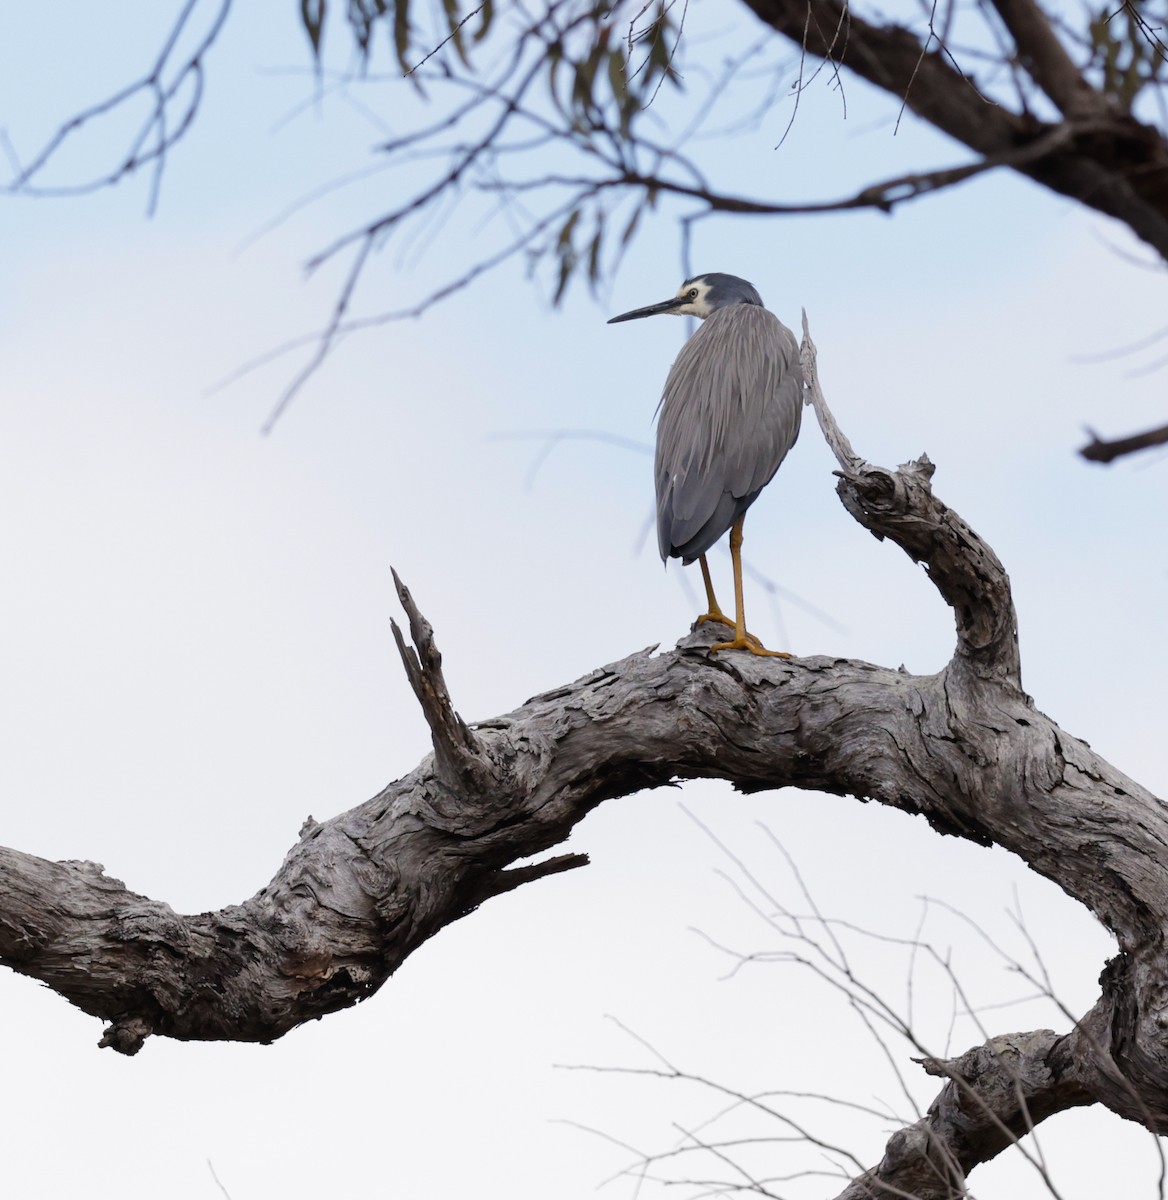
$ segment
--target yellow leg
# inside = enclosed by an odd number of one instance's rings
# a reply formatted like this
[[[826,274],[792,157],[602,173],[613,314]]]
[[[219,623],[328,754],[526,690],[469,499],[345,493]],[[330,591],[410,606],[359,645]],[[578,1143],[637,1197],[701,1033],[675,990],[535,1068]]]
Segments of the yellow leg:
[[[699,625],[708,622],[714,622],[733,628],[733,623],[720,608],[715,596],[706,556],[703,554],[698,557],[707,597],[708,611],[698,617],[695,624]]]
[[[770,656],[790,658],[791,654],[766,649],[757,637],[747,632],[745,626],[741,556],[744,514],[734,522],[730,534],[730,546],[733,569],[736,605],[735,636],[732,641],[713,644],[710,648],[711,653],[729,649],[743,649],[760,656]]]
[[[720,623],[730,628],[735,628],[735,622],[722,611],[715,596],[707,560],[704,554],[699,556],[699,562],[707,595],[708,611],[697,618],[695,624],[699,625],[708,622]],[[746,633],[746,639],[761,648],[761,642],[752,634]]]

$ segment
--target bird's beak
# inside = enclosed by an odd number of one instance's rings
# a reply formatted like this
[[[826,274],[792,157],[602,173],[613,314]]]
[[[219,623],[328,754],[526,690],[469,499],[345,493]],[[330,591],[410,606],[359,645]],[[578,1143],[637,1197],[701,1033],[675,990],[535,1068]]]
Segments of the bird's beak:
[[[610,319],[607,323],[611,324],[670,312],[682,306],[688,302],[688,297],[674,297],[663,302],[630,311]]]

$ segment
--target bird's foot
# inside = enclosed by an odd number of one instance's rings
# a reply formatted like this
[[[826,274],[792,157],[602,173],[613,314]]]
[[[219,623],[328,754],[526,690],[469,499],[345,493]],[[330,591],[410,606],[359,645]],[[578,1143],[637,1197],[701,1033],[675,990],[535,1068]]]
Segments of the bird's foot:
[[[708,622],[721,624],[731,629],[735,629],[735,621],[730,618],[719,609],[714,609],[698,617],[695,622],[695,627]],[[761,651],[764,649],[760,639],[751,633],[745,631],[744,636],[746,642]],[[716,648],[720,649],[729,647],[736,648],[742,648],[733,643],[719,643]],[[764,652],[770,654],[769,650]]]
[[[705,613],[697,617],[694,623],[695,627],[710,622],[721,624],[732,629],[736,626],[734,619],[730,618],[717,607],[715,606]]]
[[[776,657],[789,659],[793,656],[786,652],[770,650],[764,647],[761,642],[754,634],[745,633],[741,636],[736,636],[732,641],[716,643],[710,646],[709,650],[711,654],[724,650],[745,650],[758,656]]]

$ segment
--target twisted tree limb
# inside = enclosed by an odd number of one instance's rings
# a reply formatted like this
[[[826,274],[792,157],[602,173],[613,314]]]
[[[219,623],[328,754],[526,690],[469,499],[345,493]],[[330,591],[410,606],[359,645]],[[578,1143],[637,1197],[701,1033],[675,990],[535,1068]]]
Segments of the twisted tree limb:
[[[1007,575],[989,546],[932,492],[927,458],[891,471],[864,462],[839,431],[819,389],[813,344],[805,328],[803,356],[809,397],[840,466],[840,497],[858,522],[920,561],[955,615],[956,649],[947,667],[930,677],[827,656],[785,661],[707,652],[719,632],[701,626],[667,653],[638,652],[471,728],[454,713],[432,629],[398,580],[414,646],[395,630],[403,663],[433,734],[435,753],[369,801],[326,822],[308,821],[272,882],[243,904],[188,917],[130,891],[92,862],[52,862],[0,849],[0,963],[34,977],[108,1024],[102,1044],[132,1055],[151,1034],[181,1039],[271,1041],[298,1025],[370,997],[418,945],[492,896],[588,861],[576,853],[512,867],[561,843],[576,822],[604,800],[687,778],[718,777],[746,792],[793,786],[876,801],[926,818],[937,831],[1007,848],[1090,909],[1118,938],[1120,953],[1104,969],[1101,999],[1069,1033],[1015,1034],[928,1069],[949,1081],[924,1119],[891,1139],[883,1162],[851,1185],[843,1196],[959,1196],[965,1173],[1053,1111],[1097,1101],[1159,1133],[1168,1132],[1168,869],[1168,808],[1036,709],[1021,689],[1015,615]]]

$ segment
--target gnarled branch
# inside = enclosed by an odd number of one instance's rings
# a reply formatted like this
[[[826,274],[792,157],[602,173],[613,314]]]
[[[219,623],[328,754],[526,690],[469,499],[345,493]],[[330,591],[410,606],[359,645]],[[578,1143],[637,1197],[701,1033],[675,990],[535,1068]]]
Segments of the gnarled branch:
[[[403,659],[434,736],[435,754],[364,804],[326,822],[308,821],[272,882],[241,905],[188,917],[136,894],[92,863],[52,863],[8,849],[0,854],[0,962],[38,979],[109,1025],[102,1043],[131,1054],[152,1034],[188,1039],[272,1040],[304,1022],[370,997],[417,946],[494,894],[587,861],[575,854],[512,867],[561,843],[576,822],[606,799],[688,778],[721,777],[746,792],[789,786],[850,795],[923,815],[937,831],[1006,847],[1090,909],[1118,938],[1121,954],[1107,966],[1098,1005],[1059,1042],[1037,1034],[1011,1061],[1029,1120],[1093,1099],[1161,1133],[1168,1130],[1168,1050],[1164,931],[1168,923],[1168,808],[1042,714],[1020,688],[1012,602],[1006,573],[987,545],[931,492],[927,459],[890,472],[863,462],[836,428],[818,383],[813,344],[805,333],[804,360],[811,399],[841,467],[840,495],[858,521],[921,560],[955,614],[958,644],[948,665],[929,677],[831,657],[778,660],[707,652],[717,633],[701,626],[667,653],[638,652],[473,728],[456,717],[431,628],[399,581],[415,649],[398,633]],[[908,1149],[947,1144],[955,1165],[982,1160],[1021,1119],[987,1090],[992,1062],[972,1073],[969,1055],[944,1069],[950,1081],[928,1122],[875,1171],[909,1170]]]

